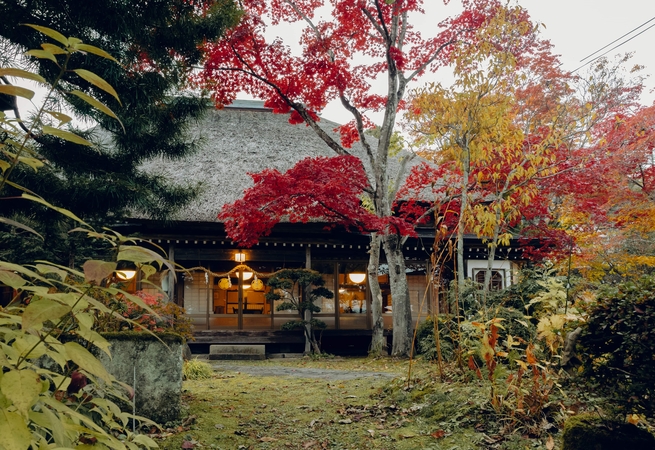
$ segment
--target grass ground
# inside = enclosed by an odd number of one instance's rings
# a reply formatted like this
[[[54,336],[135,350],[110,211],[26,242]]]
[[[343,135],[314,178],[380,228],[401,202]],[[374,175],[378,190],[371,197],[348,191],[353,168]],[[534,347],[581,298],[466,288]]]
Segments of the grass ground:
[[[486,396],[483,389],[475,383],[442,383],[435,381],[435,367],[419,360],[412,368],[411,389],[407,382],[408,362],[386,359],[341,358],[337,359],[294,359],[248,362],[245,371],[217,370],[211,379],[184,382],[184,402],[189,412],[184,422],[163,432],[158,444],[164,449],[198,448],[230,450],[235,449],[387,449],[391,450],[504,448],[508,449],[551,448],[555,441],[545,433],[542,439],[528,439],[517,432],[509,436],[491,435],[483,413]],[[302,374],[287,376],[271,375],[278,367],[301,371],[306,368],[317,369],[322,376],[309,378]],[[359,374],[355,379],[335,379],[339,373]],[[370,372],[381,372],[390,375],[372,377]]]

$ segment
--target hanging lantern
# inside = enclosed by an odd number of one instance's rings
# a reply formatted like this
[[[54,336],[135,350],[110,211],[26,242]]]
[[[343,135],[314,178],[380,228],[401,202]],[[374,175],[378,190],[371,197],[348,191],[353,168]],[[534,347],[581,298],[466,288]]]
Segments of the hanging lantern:
[[[228,290],[231,286],[231,281],[229,277],[227,278],[223,278],[219,280],[218,285],[219,289],[224,290]]]
[[[264,290],[264,286],[263,282],[260,279],[259,280],[255,274],[255,277],[252,283],[251,284],[252,289],[256,291],[260,291]]]
[[[366,278],[366,274],[364,273],[350,273],[349,275],[348,273],[348,278],[352,283],[359,284],[363,282]]]

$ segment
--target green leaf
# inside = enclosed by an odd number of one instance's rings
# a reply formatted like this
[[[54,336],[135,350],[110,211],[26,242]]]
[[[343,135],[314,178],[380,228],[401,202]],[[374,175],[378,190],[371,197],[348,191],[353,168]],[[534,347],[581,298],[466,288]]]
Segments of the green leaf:
[[[48,352],[48,350],[38,337],[31,334],[23,333],[18,335],[12,344],[12,347],[25,359],[34,360],[39,358]]]
[[[68,123],[72,121],[71,117],[63,113],[56,111],[45,110],[44,112],[50,115],[56,119],[60,121],[60,126]]]
[[[69,37],[68,40],[68,46],[77,49],[78,47],[82,42],[82,40],[78,38],[73,37]]]
[[[90,330],[93,326],[95,320],[94,315],[88,312],[83,312],[85,313],[80,313],[75,315],[75,319],[76,319],[80,328],[86,329]]]
[[[53,54],[54,55],[62,54],[66,54],[67,53],[65,50],[58,46],[53,44],[47,43],[42,43],[41,46],[44,50]]]
[[[37,400],[41,392],[42,386],[41,380],[38,374],[31,370],[12,370],[2,375],[4,376],[0,380],[0,389],[4,396],[11,401],[16,409],[23,414],[24,417],[27,417],[28,411]]]
[[[74,90],[69,93],[78,97],[97,109],[109,116],[116,119],[120,123],[125,133],[125,129],[121,121],[111,109],[96,99],[78,90]]]
[[[37,74],[24,70],[16,68],[0,68],[0,76],[8,76],[28,79],[42,83],[47,84],[46,80],[41,76]]]
[[[57,207],[49,203],[45,200],[43,198],[32,195],[31,194],[23,193],[21,197],[41,204],[62,214],[78,222],[88,226],[86,223],[69,210],[62,208]]]
[[[17,350],[10,346],[2,342],[0,342],[0,348],[6,357],[8,361],[12,364],[15,364],[20,356],[19,352]],[[3,333],[5,334],[5,338],[7,338],[8,334],[9,333]]]
[[[21,265],[7,262],[3,261],[0,261],[0,268],[5,268],[3,269],[21,273],[29,278],[33,278],[48,284],[53,285],[49,281],[35,272]]]
[[[91,53],[113,61],[119,63],[116,59],[103,49],[87,44],[79,44],[75,47],[79,50]]]
[[[69,40],[63,35],[57,31],[44,26],[42,26],[31,24],[21,24],[30,27],[55,40],[66,46],[69,44]]]
[[[0,409],[0,448],[7,450],[24,450],[29,448],[31,443],[31,434],[24,419],[17,413],[9,411],[5,409]]]
[[[78,421],[85,424],[85,426],[91,429],[99,432],[103,432],[102,428],[95,424],[92,419],[70,408],[64,404],[58,401],[51,397],[43,396],[42,398],[42,402],[54,410],[59,412],[62,414],[77,420]]]
[[[64,281],[68,275],[67,272],[57,267],[47,264],[37,264],[33,267],[42,274],[46,275],[49,274],[53,274],[57,275],[60,280]]]
[[[166,265],[171,271],[175,271],[173,265],[161,255],[154,251],[140,246],[122,246],[119,251],[117,260],[122,261],[128,261],[136,263],[150,263],[154,261],[158,262],[161,265]]]
[[[30,167],[36,172],[38,172],[38,169],[44,166],[43,162],[36,158],[28,157],[24,157],[22,156],[17,159],[24,164],[28,165]]]
[[[6,95],[22,97],[31,100],[34,96],[34,91],[19,86],[0,84],[0,94],[6,94]]]
[[[11,271],[4,270],[0,270],[0,283],[10,287],[13,289],[17,289],[25,285],[27,281],[17,274]]]
[[[108,355],[111,359],[111,354],[110,350],[111,344],[101,335],[95,331],[80,326],[76,331],[77,334],[100,349]]]
[[[68,305],[71,309],[75,305],[75,309],[78,310],[87,306],[85,299],[80,300],[81,294],[77,292],[68,292],[64,293],[58,292],[44,292],[38,292],[39,297],[52,300],[58,303]]]
[[[158,446],[155,441],[145,435],[141,434],[139,435],[135,435],[132,440],[133,442],[145,447],[154,448],[158,447]]]
[[[71,307],[48,299],[42,299],[40,300],[33,300],[26,308],[23,314],[23,329],[40,328],[44,322],[49,320],[54,322],[71,311]]]
[[[157,269],[151,265],[147,264],[140,266],[140,269],[143,274],[143,279],[147,279],[151,276],[157,272]]]
[[[67,365],[69,360],[64,352],[63,344],[58,346],[51,346],[51,350],[47,353],[49,358],[50,358],[63,370]],[[54,385],[60,385],[60,382],[64,381],[64,377],[50,373],[48,376],[53,379]]]
[[[89,260],[84,263],[83,268],[86,282],[91,283],[99,284],[106,278],[112,276],[117,266],[116,262],[111,262],[96,260]]]
[[[58,137],[67,141],[75,143],[80,145],[91,146],[94,144],[74,133],[59,129],[54,127],[48,126],[43,126],[42,131],[44,134],[51,135]]]
[[[49,408],[45,407],[40,409],[44,415],[50,423],[50,426],[47,427],[56,443],[58,447],[71,447],[72,445],[71,441],[67,438],[61,419]]]
[[[94,73],[84,69],[76,69],[72,71],[82,78],[97,87],[103,90],[111,95],[121,104],[120,100],[117,93],[114,89],[109,83],[99,76]]]
[[[48,51],[44,50],[32,49],[33,50],[28,50],[25,54],[41,59],[48,59],[58,64],[58,62],[56,58],[53,54]]]
[[[71,360],[83,370],[102,379],[107,383],[111,383],[113,377],[108,373],[103,365],[86,349],[76,342],[69,342],[64,344],[67,353]]]
[[[81,278],[85,277],[84,276],[83,273],[70,267],[64,266],[47,261],[41,260],[37,260],[36,263],[42,263],[52,267],[60,269],[65,272],[69,273],[74,276]],[[39,268],[40,271],[43,270]],[[45,273],[47,272],[42,272]]]

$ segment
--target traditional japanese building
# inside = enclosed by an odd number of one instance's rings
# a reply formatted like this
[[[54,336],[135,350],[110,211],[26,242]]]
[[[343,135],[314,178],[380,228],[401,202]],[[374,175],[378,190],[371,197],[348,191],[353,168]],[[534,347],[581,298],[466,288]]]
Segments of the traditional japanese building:
[[[328,325],[322,340],[325,351],[336,353],[351,351],[365,352],[370,341],[372,321],[366,266],[368,261],[369,239],[367,235],[338,228],[326,229],[326,224],[314,222],[303,224],[282,222],[253,248],[244,248],[229,239],[217,217],[223,205],[242,197],[244,190],[253,185],[248,173],[274,168],[284,172],[304,157],[333,156],[332,150],[306,125],[290,125],[287,116],[273,113],[259,102],[239,101],[222,110],[213,110],[192,129],[203,142],[202,150],[182,161],[154,160],[148,163],[147,169],[180,185],[200,183],[202,191],[198,199],[165,222],[136,217],[124,225],[164,249],[176,264],[190,270],[163,276],[160,281],[163,288],[175,302],[183,306],[193,322],[197,345],[213,343],[264,343],[270,352],[301,351],[304,341],[301,333],[280,332],[282,324],[298,318],[296,311],[277,311],[277,303],[265,300],[266,277],[282,268],[311,268],[321,273],[335,298],[321,300],[318,305],[322,310],[314,316]],[[415,321],[421,320],[438,307],[439,287],[431,277],[430,257],[433,251],[433,230],[429,226],[418,230],[418,238],[408,238],[403,246],[406,263],[412,313]],[[499,249],[493,280],[498,286],[505,286],[510,283],[518,254],[514,248]],[[486,246],[476,239],[466,238],[468,275],[473,278],[486,267]],[[393,302],[389,290],[387,268],[383,259],[378,278],[382,286],[385,329],[391,329]],[[326,129],[337,128],[337,124],[321,119],[321,125]],[[449,267],[441,268],[442,280],[451,278]],[[365,151],[355,144],[351,152],[359,157]],[[391,171],[397,170],[399,161],[391,160]]]

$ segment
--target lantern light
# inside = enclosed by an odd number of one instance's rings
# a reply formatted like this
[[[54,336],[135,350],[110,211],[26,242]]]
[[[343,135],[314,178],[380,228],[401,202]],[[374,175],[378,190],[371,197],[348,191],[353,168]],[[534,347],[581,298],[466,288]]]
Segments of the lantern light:
[[[128,269],[122,269],[124,270],[120,270],[116,271],[116,276],[121,280],[126,281],[130,280],[135,277],[136,273],[136,270]]]
[[[263,291],[264,289],[264,285],[262,281],[256,277],[255,278],[252,283],[252,286],[253,290],[258,291]]]
[[[365,281],[366,277],[366,273],[350,273],[349,275],[348,273],[348,278],[352,283],[359,284]]]
[[[243,263],[246,261],[246,257],[245,253],[241,252],[237,252],[235,255],[235,262],[242,263]]]

